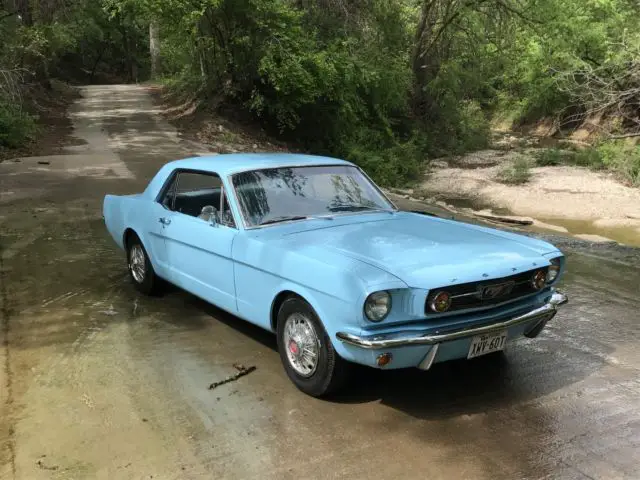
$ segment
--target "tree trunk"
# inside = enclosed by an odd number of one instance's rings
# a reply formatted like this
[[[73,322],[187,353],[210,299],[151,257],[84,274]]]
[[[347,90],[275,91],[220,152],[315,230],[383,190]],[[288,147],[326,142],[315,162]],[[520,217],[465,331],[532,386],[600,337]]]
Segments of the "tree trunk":
[[[150,22],[149,29],[149,44],[151,64],[151,78],[156,78],[160,73],[160,38],[159,25],[155,19]]]

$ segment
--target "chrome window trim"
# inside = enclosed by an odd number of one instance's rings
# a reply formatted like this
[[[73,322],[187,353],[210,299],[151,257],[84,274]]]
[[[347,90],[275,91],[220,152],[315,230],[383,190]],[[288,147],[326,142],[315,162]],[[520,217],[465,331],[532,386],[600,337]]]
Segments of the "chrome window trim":
[[[221,176],[220,178],[222,185],[222,192],[220,202],[220,225],[221,225],[238,230],[232,208],[231,207],[231,203],[227,202],[229,206],[229,210],[233,222],[233,226],[227,223],[222,221],[224,217],[224,202],[227,197],[226,187],[225,189],[223,184]]]
[[[237,207],[242,221],[243,230],[251,230],[278,226],[307,220],[309,219],[292,220],[280,222],[276,224],[260,225],[248,225],[245,217],[245,213],[236,190],[233,180],[234,176],[242,173],[265,170],[271,170],[283,168],[326,167],[347,167],[354,168],[361,172],[363,175],[373,187],[375,191],[391,205],[392,209],[390,210],[383,209],[358,212],[348,212],[325,215],[319,215],[312,218],[334,217],[339,216],[391,212],[399,212],[398,208],[379,187],[359,166],[348,163],[312,164],[284,164],[258,168],[248,168],[235,171],[227,176],[227,180]]]

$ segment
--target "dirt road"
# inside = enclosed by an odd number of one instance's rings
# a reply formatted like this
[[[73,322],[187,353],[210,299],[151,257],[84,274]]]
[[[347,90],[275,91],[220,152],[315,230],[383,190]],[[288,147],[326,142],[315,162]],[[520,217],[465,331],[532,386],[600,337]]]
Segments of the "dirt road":
[[[285,377],[272,336],[177,290],[155,300],[138,296],[127,281],[124,259],[107,235],[100,215],[104,193],[139,192],[162,162],[196,153],[199,147],[181,142],[174,129],[160,119],[148,94],[141,86],[87,87],[72,112],[76,135],[84,144],[69,148],[69,155],[28,159],[0,164],[0,316],[0,479],[130,479],[442,478],[497,479],[532,478],[600,479],[640,478],[640,270],[632,262],[609,262],[606,253],[584,255],[582,248],[568,250],[570,270],[563,284],[572,301],[539,338],[511,344],[505,361],[484,360],[437,365],[431,372],[362,372],[344,395],[331,401],[314,400],[298,392]],[[257,371],[211,391],[207,386],[233,373],[236,362],[257,367]]]

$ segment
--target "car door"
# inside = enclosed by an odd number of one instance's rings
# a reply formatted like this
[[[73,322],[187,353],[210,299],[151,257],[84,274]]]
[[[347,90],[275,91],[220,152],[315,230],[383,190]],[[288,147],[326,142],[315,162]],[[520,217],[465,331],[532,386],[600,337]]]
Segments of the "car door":
[[[146,220],[146,224],[148,244],[146,246],[153,261],[156,272],[160,277],[170,280],[170,271],[168,262],[165,237],[167,224],[165,223],[170,213],[172,207],[175,190],[177,174],[172,174],[157,201],[152,204]]]
[[[175,188],[168,194],[173,196],[167,203],[168,207],[158,221],[162,226],[169,276],[168,280],[180,287],[230,312],[236,312],[236,304],[233,262],[231,258],[232,241],[238,232],[231,212],[228,208],[221,179],[216,175],[208,172],[178,171]],[[215,221],[211,221],[209,213],[213,211]]]

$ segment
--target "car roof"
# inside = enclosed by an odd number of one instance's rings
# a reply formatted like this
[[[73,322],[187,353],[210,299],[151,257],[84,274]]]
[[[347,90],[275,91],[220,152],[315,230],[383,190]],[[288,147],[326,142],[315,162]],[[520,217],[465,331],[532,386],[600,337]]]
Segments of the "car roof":
[[[244,171],[269,168],[320,165],[354,165],[352,162],[330,157],[304,154],[282,153],[236,153],[234,154],[221,154],[189,158],[170,162],[166,166],[173,170],[177,168],[198,170],[216,173],[221,176],[225,176]]]

